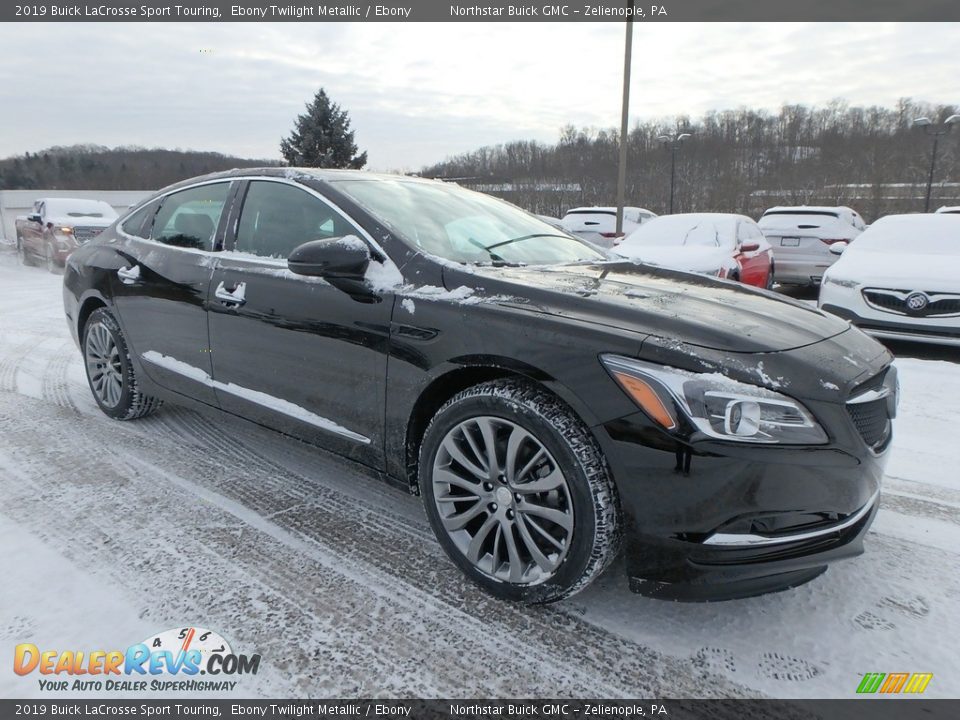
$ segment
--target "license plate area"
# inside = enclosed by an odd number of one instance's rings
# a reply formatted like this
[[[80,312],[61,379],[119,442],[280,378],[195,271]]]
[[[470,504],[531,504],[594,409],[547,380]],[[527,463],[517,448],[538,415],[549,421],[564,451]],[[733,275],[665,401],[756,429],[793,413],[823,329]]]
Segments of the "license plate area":
[[[782,237],[780,243],[782,247],[799,247],[800,243],[800,237]]]

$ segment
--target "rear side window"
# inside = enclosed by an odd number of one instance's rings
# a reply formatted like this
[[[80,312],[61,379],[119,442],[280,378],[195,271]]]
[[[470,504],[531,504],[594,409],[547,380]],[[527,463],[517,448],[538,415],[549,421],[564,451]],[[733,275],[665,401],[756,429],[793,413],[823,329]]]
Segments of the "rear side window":
[[[287,258],[296,247],[308,241],[360,234],[358,230],[333,208],[307,192],[288,184],[266,181],[251,181],[243,205],[237,232],[235,250],[265,257]]]
[[[158,207],[160,201],[154,201],[146,205],[137,211],[121,224],[121,228],[123,232],[134,237],[147,238],[149,237],[152,218]]]
[[[161,243],[174,246],[208,251],[213,250],[216,231],[229,193],[230,182],[205,185],[180,191],[166,196],[153,224],[152,239]]]

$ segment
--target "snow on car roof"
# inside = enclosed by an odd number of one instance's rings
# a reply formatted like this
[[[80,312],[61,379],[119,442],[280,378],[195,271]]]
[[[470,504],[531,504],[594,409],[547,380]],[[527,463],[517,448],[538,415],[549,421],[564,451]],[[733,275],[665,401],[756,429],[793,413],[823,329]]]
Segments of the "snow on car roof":
[[[960,214],[960,206],[942,206],[935,211],[936,214]]]
[[[840,212],[847,212],[851,213],[855,212],[849,207],[845,206],[813,206],[802,205],[798,206],[778,206],[772,207],[766,210],[762,215],[775,214],[784,214],[796,212],[799,213],[813,213],[836,214]]]
[[[960,255],[960,217],[949,214],[903,214],[885,216],[874,223],[851,243],[850,250],[861,252],[901,252],[913,254],[943,254]]]
[[[745,216],[726,213],[685,213],[658,217],[644,224],[627,236],[619,248],[634,246],[725,246],[733,244],[736,236],[736,225],[738,221],[751,221]]]
[[[614,215],[617,211],[617,207],[603,206],[597,206],[595,207],[579,207],[568,210],[566,214],[600,213],[607,214],[613,213]],[[651,215],[656,215],[651,211],[644,208],[632,206],[625,206],[624,210],[637,211],[650,214]]]

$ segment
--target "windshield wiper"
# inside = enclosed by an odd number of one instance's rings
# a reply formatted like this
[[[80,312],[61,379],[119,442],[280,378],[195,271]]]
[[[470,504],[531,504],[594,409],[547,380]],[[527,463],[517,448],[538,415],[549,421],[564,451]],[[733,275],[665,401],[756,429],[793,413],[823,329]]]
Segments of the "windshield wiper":
[[[488,252],[493,249],[525,240],[538,237],[556,237],[560,238],[571,239],[570,236],[553,233],[536,233],[510,239],[496,243],[492,245],[484,247]]]

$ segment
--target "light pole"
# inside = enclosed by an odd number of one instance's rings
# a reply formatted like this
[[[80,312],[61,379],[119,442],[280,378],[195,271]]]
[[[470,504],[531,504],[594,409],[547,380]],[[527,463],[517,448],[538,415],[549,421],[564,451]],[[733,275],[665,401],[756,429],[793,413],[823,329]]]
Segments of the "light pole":
[[[923,117],[917,118],[913,121],[913,125],[922,129],[926,135],[933,137],[933,142],[926,190],[925,205],[925,212],[930,212],[931,193],[939,142],[940,137],[948,134],[951,130],[953,125],[960,122],[960,114],[954,114],[947,118],[942,124],[936,125],[927,117]]]
[[[616,235],[619,237],[623,231],[623,218],[625,202],[625,193],[628,127],[629,98],[631,63],[634,0],[628,0],[628,14],[626,23],[624,61],[622,105],[621,110],[621,126],[618,171],[617,192]]]
[[[681,133],[674,135],[669,135],[665,134],[658,137],[658,140],[664,144],[671,152],[671,170],[670,187],[669,214],[673,214],[674,206],[675,178],[676,158],[677,152],[684,141],[691,137],[691,133]]]

